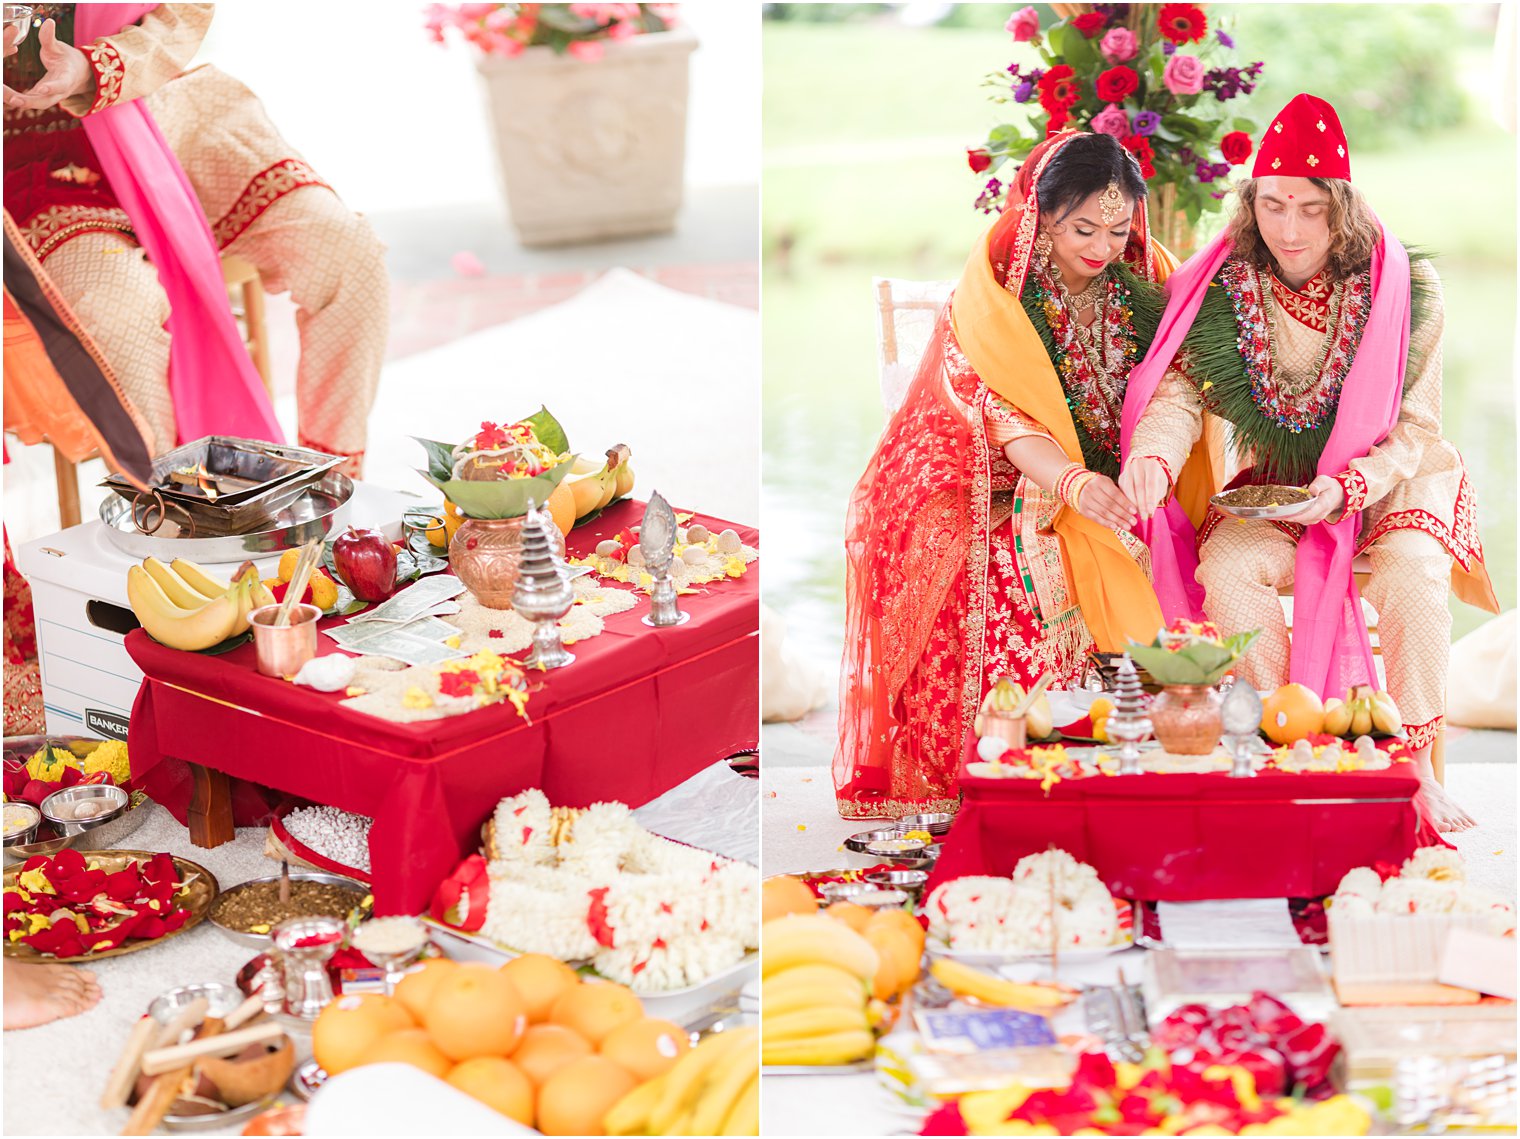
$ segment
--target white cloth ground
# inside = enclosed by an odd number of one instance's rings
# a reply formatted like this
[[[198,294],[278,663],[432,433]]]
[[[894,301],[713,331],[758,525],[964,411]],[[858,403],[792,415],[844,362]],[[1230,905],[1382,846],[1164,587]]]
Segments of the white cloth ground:
[[[8,1135],[76,1135],[115,1134],[126,1121],[127,1111],[103,1112],[95,1104],[132,1025],[159,994],[181,985],[212,980],[233,985],[237,972],[255,952],[231,941],[206,922],[195,929],[149,950],[92,963],[104,993],[103,1001],[85,1015],[33,1029],[4,1034],[5,1090],[2,1131]],[[737,776],[723,762],[706,769],[634,813],[650,830],[753,863],[758,859],[758,789],[756,781]],[[239,828],[234,841],[207,851],[192,846],[186,830],[165,809],[149,803],[150,818],[128,840],[129,849],[168,851],[206,866],[224,888],[277,871],[277,865],[263,856],[266,828]],[[310,1057],[310,1034],[296,1033],[295,1042],[300,1061]]]

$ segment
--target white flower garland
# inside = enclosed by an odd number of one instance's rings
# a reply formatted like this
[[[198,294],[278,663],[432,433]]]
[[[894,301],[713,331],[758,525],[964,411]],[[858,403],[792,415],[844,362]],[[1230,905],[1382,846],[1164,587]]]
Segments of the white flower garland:
[[[1054,941],[1066,949],[1107,947],[1116,943],[1119,936],[1118,915],[1112,898],[1092,867],[1080,862],[1066,852],[1057,850],[1029,856],[1019,861],[1010,878],[971,876],[947,882],[932,893],[925,908],[930,922],[930,932],[952,948],[968,952],[1025,952],[1049,948]]]
[[[1443,847],[1420,847],[1403,865],[1397,875],[1384,880],[1370,867],[1357,867],[1345,874],[1331,902],[1333,912],[1344,917],[1356,917],[1449,914],[1486,915],[1489,932],[1499,936],[1511,936],[1516,929],[1515,906],[1504,898],[1468,883],[1465,865],[1459,852]]]

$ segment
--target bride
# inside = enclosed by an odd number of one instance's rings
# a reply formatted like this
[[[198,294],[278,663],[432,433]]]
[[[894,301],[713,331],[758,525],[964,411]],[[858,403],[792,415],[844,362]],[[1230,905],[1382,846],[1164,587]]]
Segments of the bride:
[[[894,414],[851,498],[847,527],[847,621],[838,750],[832,765],[839,812],[844,817],[886,817],[955,809],[962,748],[977,707],[992,682],[1004,674],[1027,684],[1048,673],[1058,685],[1077,680],[1087,649],[1117,650],[1131,637],[1148,642],[1163,622],[1150,582],[1147,551],[1132,534],[1135,506],[1118,488],[1121,412],[1129,369],[1145,355],[1160,319],[1160,281],[1175,262],[1148,238],[1144,179],[1135,159],[1108,135],[1066,132],[1042,143],[1023,164],[1004,213],[974,250],[950,301],[944,307],[902,407]]]

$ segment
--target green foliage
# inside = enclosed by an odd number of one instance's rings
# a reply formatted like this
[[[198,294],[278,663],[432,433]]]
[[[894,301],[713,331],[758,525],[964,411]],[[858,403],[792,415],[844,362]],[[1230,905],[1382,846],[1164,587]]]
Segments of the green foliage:
[[[1136,665],[1145,670],[1158,685],[1213,685],[1218,683],[1259,634],[1259,629],[1233,635],[1220,642],[1197,640],[1180,648],[1163,646],[1160,639],[1147,647],[1131,641],[1126,650]]]

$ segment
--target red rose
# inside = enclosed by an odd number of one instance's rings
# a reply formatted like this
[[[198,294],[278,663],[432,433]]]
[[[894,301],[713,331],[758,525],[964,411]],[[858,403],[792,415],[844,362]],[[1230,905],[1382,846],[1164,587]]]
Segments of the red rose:
[[[1100,13],[1094,12],[1079,15],[1073,18],[1071,22],[1074,27],[1082,33],[1084,37],[1090,39],[1095,37],[1104,27],[1107,21],[1106,17]]]
[[[1108,103],[1120,103],[1138,88],[1139,82],[1136,72],[1127,66],[1119,65],[1100,73],[1095,82],[1095,90],[1100,99]]]
[[[1158,19],[1159,29],[1162,35],[1175,44],[1202,41],[1207,31],[1207,20],[1203,11],[1195,5],[1184,3],[1172,3],[1162,5]]]
[[[968,165],[973,173],[980,173],[986,170],[991,166],[992,160],[991,156],[986,150],[979,148],[968,148],[967,153]]]
[[[1251,137],[1244,131],[1234,131],[1225,135],[1221,141],[1221,150],[1225,159],[1232,165],[1242,165],[1253,152],[1253,143]]]
[[[1121,145],[1133,154],[1142,164],[1150,161],[1155,157],[1149,139],[1145,136],[1134,134],[1121,139]]]
[[[1081,99],[1081,82],[1075,78],[1075,73],[1069,65],[1061,64],[1048,69],[1039,81],[1040,95],[1039,100],[1042,107],[1053,115],[1057,110],[1066,111]]]

